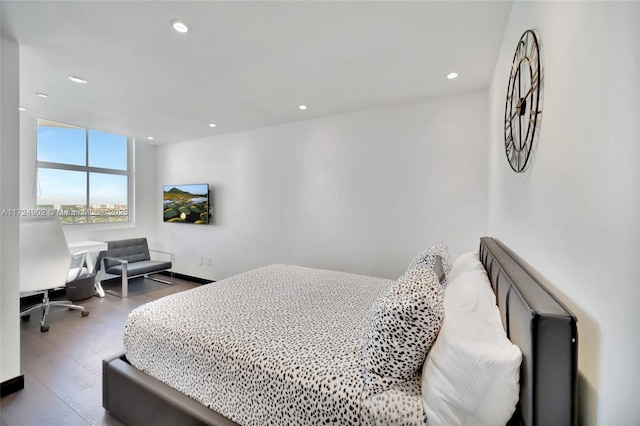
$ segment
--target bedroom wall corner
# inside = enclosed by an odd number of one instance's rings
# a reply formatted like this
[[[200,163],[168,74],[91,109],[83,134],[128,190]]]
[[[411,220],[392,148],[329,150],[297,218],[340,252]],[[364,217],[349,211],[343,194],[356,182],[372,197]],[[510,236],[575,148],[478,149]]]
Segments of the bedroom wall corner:
[[[286,263],[391,278],[399,276],[417,252],[440,240],[448,242],[453,255],[478,247],[478,238],[487,232],[487,163],[477,159],[485,156],[487,128],[487,90],[481,90],[456,96],[430,99],[415,103],[386,106],[199,140],[158,146],[158,185],[207,182],[212,190],[213,224],[206,226],[162,223],[161,210],[158,206],[159,235],[165,248],[176,252],[177,272],[216,280],[257,267],[275,263]],[[212,267],[197,264],[198,254],[212,259]],[[190,167],[172,168],[170,164],[186,164]]]
[[[640,423],[640,408],[634,398],[640,373],[637,361],[640,357],[640,326],[638,276],[640,272],[640,151],[638,146],[640,42],[640,2],[514,2],[490,88],[489,171],[489,232],[512,248],[531,264],[578,317],[579,345],[579,424],[591,425],[600,424],[633,425]],[[544,100],[539,142],[532,167],[524,174],[513,174],[504,157],[503,129],[505,93],[514,49],[521,34],[528,28],[536,28],[541,36],[544,59]]]
[[[635,134],[635,140],[640,142],[640,54],[636,54],[636,103],[635,108],[636,116],[635,121],[636,125]],[[636,45],[637,49],[640,48],[640,5],[636,12]],[[638,232],[638,251],[636,277],[640,277],[640,232]],[[636,182],[640,182],[640,147],[637,152]],[[640,358],[640,329],[636,334],[636,353]],[[635,286],[635,296],[636,306],[640,306],[640,286]],[[637,198],[637,211],[640,212],[640,183],[637,189],[638,193]],[[636,383],[640,383],[640,367],[636,366]],[[638,314],[637,323],[640,322],[640,314]],[[640,414],[638,414],[638,421],[640,424]],[[640,229],[640,224],[638,226]]]
[[[92,240],[104,241],[140,237],[147,237],[151,247],[155,249],[158,242],[154,211],[159,193],[156,183],[156,147],[145,140],[133,140],[133,192],[132,197],[134,201],[133,222],[126,224],[69,225],[64,227],[65,235],[69,241]],[[38,184],[36,180],[36,161],[37,151],[36,142],[37,134],[36,130],[38,117],[36,109],[29,109],[20,113],[20,208],[36,208],[37,202]],[[73,123],[81,126],[85,123]],[[108,132],[110,129],[98,129]],[[47,117],[54,120],[56,117]]]
[[[19,55],[19,48],[17,43],[1,38],[0,43],[0,211],[15,209],[19,208],[19,189],[16,184],[19,178]],[[16,241],[19,241],[19,228],[18,215],[3,214],[0,219],[0,382],[4,383],[20,376],[20,338],[19,315],[19,256]]]

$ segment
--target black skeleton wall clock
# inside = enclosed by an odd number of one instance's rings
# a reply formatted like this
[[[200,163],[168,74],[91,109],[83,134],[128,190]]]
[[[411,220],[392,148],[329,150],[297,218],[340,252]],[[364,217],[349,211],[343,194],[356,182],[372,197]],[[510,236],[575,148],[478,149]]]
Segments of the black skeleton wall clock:
[[[514,54],[508,86],[505,108],[504,138],[507,161],[513,170],[518,173],[523,172],[531,163],[533,146],[539,133],[539,129],[542,109],[542,67],[539,40],[535,31],[530,29],[524,32],[518,43]]]

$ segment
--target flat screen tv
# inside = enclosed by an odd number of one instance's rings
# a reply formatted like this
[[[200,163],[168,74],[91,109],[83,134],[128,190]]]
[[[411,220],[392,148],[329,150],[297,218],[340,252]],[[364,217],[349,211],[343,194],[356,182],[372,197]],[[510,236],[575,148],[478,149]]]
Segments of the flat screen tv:
[[[205,225],[209,223],[210,214],[209,205],[209,184],[188,184],[186,185],[167,185],[163,186],[163,221],[173,223],[187,223]]]

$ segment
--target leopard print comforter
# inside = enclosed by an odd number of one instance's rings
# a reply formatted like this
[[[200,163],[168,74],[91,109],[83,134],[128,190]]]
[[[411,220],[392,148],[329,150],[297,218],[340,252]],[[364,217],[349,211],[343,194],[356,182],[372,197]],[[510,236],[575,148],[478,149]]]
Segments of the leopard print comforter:
[[[288,265],[271,265],[191,290],[166,297],[139,307],[130,314],[125,328],[124,343],[127,358],[132,365],[241,425],[316,425],[320,424],[351,425],[380,424],[425,425],[426,421],[421,399],[419,379],[399,385],[381,394],[364,396],[361,375],[361,357],[364,323],[371,304],[395,282],[390,280],[333,271],[320,270]]]

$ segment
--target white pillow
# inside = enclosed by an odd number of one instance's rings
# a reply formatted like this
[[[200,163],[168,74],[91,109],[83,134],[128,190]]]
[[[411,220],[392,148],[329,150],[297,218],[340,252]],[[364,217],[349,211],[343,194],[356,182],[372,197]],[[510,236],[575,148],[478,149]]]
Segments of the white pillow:
[[[444,291],[444,296],[445,314],[447,308],[455,307],[468,312],[482,312],[485,317],[492,318],[495,313],[496,303],[496,299],[486,272],[483,270],[473,270],[460,273],[455,279],[449,281]]]
[[[456,258],[453,263],[450,271],[448,275],[449,282],[454,279],[461,273],[472,270],[482,270],[483,267],[479,259],[478,252],[476,251],[472,251],[470,252],[464,253]]]
[[[472,289],[474,281],[477,289],[486,288],[479,271],[472,271],[461,275],[445,289],[445,318],[438,337],[427,357],[424,365],[421,385],[423,402],[429,425],[504,425],[512,416],[519,398],[519,373],[522,356],[519,348],[509,341],[502,326],[498,309],[493,302],[488,300],[483,291],[476,291],[476,301],[471,301],[472,297],[462,303],[452,300],[453,293],[447,294],[453,285],[454,292]]]

